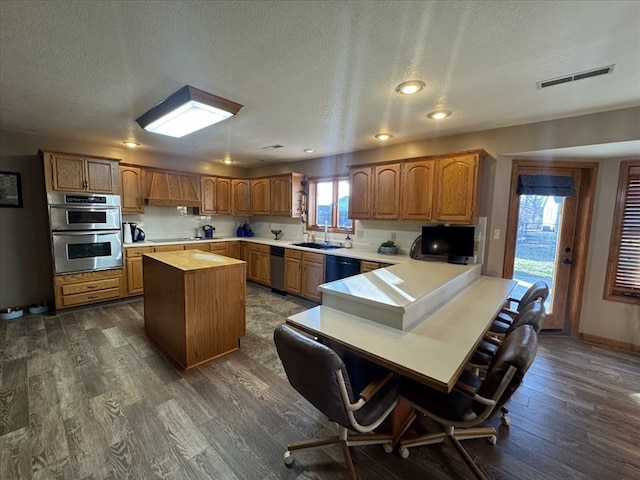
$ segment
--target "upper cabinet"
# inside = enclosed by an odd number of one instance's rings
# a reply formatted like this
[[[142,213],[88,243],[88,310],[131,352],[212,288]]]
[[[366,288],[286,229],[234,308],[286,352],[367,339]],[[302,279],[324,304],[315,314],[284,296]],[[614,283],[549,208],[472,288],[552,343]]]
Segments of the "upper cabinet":
[[[302,183],[304,176],[298,173],[293,173],[284,175],[271,177],[270,182],[270,214],[274,216],[285,216],[295,218],[301,218],[303,208],[302,204],[303,188]]]
[[[457,155],[418,158],[392,164],[362,165],[350,168],[351,193],[350,200],[350,218],[355,219],[415,220],[429,222],[472,224],[477,222],[478,211],[479,171],[480,161],[487,153],[479,150]]]
[[[122,212],[126,214],[139,213],[144,213],[144,208],[142,190],[143,186],[142,175],[142,169],[138,167],[120,165],[119,171],[120,175],[121,206]]]
[[[433,218],[433,197],[436,160],[424,159],[426,160],[411,161],[404,164],[402,173],[401,204],[401,220],[412,220],[431,221]]]
[[[270,215],[270,187],[271,183],[269,178],[258,178],[256,179],[252,179],[252,207],[253,215]]]
[[[232,201],[232,214],[235,215],[247,216],[252,214],[252,203],[251,180],[247,179],[234,179],[231,181]]]
[[[477,222],[478,211],[477,206],[477,200],[479,188],[479,164],[481,156],[477,154],[468,154],[439,159],[436,172],[435,213],[435,220],[447,223],[464,223],[469,224]]]
[[[351,189],[350,202],[350,219],[375,219],[398,220],[400,213],[400,192],[401,166],[399,163],[374,166],[352,168],[350,172]]]
[[[148,169],[145,174],[146,184],[146,201],[148,205],[169,206],[194,206],[201,207],[200,190],[200,179],[199,175],[177,172]]]
[[[119,159],[100,158],[53,152],[43,152],[45,168],[45,179],[47,191],[81,192],[111,194],[119,193],[118,187],[119,183],[118,170]]]
[[[200,208],[200,212],[206,214],[226,214],[228,215],[232,213],[231,201],[232,195],[232,180],[229,178],[224,178],[203,176],[201,179],[201,185],[202,199]]]

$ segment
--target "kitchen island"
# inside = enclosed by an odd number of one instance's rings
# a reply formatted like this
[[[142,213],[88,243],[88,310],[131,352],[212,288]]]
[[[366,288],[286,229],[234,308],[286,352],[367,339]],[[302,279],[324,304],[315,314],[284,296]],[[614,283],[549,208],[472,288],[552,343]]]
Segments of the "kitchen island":
[[[180,250],[167,252],[150,253],[143,256],[145,330],[160,347],[184,369],[191,368],[238,349],[240,337],[245,334],[246,286],[246,262],[198,250]]]

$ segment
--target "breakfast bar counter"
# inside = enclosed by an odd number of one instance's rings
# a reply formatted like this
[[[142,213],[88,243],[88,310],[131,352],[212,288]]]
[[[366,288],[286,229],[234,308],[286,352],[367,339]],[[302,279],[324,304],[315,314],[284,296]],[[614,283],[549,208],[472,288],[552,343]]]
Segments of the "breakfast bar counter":
[[[182,367],[188,369],[238,349],[240,337],[245,334],[246,286],[246,262],[198,250],[181,250],[147,254],[143,255],[145,329],[155,342]]]

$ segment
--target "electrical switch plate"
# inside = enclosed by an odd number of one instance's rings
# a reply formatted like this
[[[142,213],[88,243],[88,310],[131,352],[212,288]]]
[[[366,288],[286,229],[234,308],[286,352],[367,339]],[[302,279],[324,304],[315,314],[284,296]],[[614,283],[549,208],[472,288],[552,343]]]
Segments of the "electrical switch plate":
[[[395,242],[396,240],[396,232],[392,232],[390,236],[390,240]]]
[[[493,234],[493,239],[495,240],[499,240],[500,238],[500,229],[494,229]]]
[[[364,234],[364,231],[362,230],[358,230],[356,233],[356,237],[359,238],[363,238]]]

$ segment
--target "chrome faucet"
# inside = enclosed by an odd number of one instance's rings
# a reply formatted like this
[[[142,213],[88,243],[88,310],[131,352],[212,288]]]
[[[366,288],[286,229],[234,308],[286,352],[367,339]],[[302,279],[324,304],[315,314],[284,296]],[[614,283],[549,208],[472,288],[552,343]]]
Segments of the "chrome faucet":
[[[328,237],[328,223],[325,223],[324,232],[324,244],[327,245],[329,244]]]

